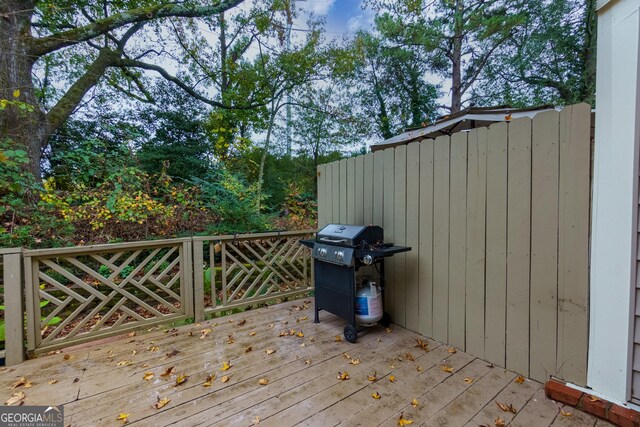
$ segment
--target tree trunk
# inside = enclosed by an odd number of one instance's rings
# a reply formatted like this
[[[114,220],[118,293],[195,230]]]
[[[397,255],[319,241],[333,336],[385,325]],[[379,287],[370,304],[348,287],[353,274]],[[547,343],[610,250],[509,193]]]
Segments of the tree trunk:
[[[462,58],[463,26],[463,19],[462,15],[463,11],[463,7],[462,0],[456,0],[454,14],[454,29],[453,44],[451,53],[452,71],[452,89],[451,112],[452,114],[460,111],[462,107]]]
[[[2,0],[0,4],[0,64],[4,64],[0,68],[0,100],[8,100],[5,110],[0,108],[0,134],[3,139],[7,138],[14,147],[25,150],[29,156],[30,162],[25,167],[25,171],[33,174],[36,179],[40,179],[42,149],[48,138],[48,132],[45,114],[39,107],[39,102],[36,97],[31,77],[34,63],[36,58],[29,54],[29,45],[31,41],[31,28],[30,24],[32,12],[34,5],[32,1],[24,0]]]
[[[585,38],[582,53],[583,66],[580,99],[576,100],[578,102],[586,102],[595,108],[595,92],[596,70],[596,50],[597,28],[597,23],[596,0],[587,0],[586,2],[584,23],[585,27]]]
[[[273,128],[276,116],[278,111],[280,107],[275,105],[275,99],[271,103],[271,112],[269,120],[265,142],[263,151],[259,167],[258,181],[257,194],[257,209],[259,213],[261,206],[261,199],[263,182],[264,170],[270,146],[270,141]]]

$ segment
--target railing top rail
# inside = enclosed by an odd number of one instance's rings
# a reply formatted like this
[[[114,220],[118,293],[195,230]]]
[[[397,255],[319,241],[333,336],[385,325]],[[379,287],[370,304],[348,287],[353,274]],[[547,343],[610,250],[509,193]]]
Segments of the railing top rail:
[[[198,236],[193,238],[194,241],[198,242],[215,240],[216,241],[224,241],[243,240],[267,238],[300,236],[309,235],[318,231],[315,229],[308,229],[306,230],[284,231],[273,232],[240,234],[230,235],[208,236]]]
[[[178,238],[174,239],[167,239],[147,241],[94,245],[80,246],[61,248],[40,249],[30,250],[24,250],[24,256],[32,257],[37,256],[51,256],[60,255],[81,254],[105,252],[115,250],[147,248],[153,248],[171,246],[191,241],[191,238]]]
[[[0,248],[0,255],[11,254],[22,253],[24,248],[18,247],[14,248]]]

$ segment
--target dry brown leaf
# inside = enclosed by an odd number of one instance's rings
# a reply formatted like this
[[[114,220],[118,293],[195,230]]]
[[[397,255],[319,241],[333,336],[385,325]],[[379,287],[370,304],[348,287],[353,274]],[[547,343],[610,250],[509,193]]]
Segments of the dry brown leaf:
[[[136,332],[134,330],[132,333],[131,331],[128,335],[128,337],[132,337],[136,336]]]
[[[453,354],[457,353],[457,349],[453,347],[449,347],[447,351],[452,354]]]
[[[290,335],[288,333],[288,331],[280,331],[279,333],[279,337],[282,337]]]
[[[416,369],[418,372],[421,372],[425,369],[421,366],[417,366]]]
[[[495,420],[495,426],[498,427],[504,427],[505,425],[505,420],[500,417],[497,417]]]
[[[301,317],[297,320],[301,321],[304,321],[308,319],[308,315],[307,317],[306,315]]]
[[[247,334],[250,336],[255,336],[256,334],[256,332],[254,331],[252,331]]]
[[[222,377],[221,380],[222,383],[225,383],[229,381],[230,377],[225,375],[225,376]]]
[[[10,388],[12,388],[14,389],[18,387],[30,388],[32,387],[32,383],[25,377],[22,377],[16,381]]]
[[[360,359],[358,358],[353,358],[355,359],[351,359],[350,363],[353,365],[357,365],[360,364]]]
[[[56,379],[52,379],[48,381],[48,384],[52,385],[53,384],[57,383],[58,380]]]
[[[267,385],[269,381],[267,378],[262,378],[259,380],[259,384],[262,385]]]
[[[189,377],[189,376],[183,373],[177,377],[174,386],[178,386],[188,381]]]
[[[232,344],[236,341],[235,340],[232,334],[229,334],[228,337],[227,344]]]
[[[117,363],[118,368],[119,367],[131,365],[133,363],[129,360],[122,360]]]
[[[63,357],[64,360],[69,360],[73,357],[71,355],[67,354],[66,353]]]
[[[394,375],[390,375],[389,378],[390,382],[396,382],[396,379]]]
[[[155,405],[156,409],[160,409],[165,406],[170,402],[170,399],[167,397],[162,398],[162,400],[158,395],[157,399],[157,403]]]
[[[300,330],[297,334],[297,336],[301,338],[304,337],[304,334],[302,330]]]
[[[445,364],[442,364],[441,366],[441,370],[448,373],[452,373],[454,370],[454,368]]]
[[[415,361],[415,358],[411,352],[406,352],[405,357],[407,360],[411,361]]]
[[[269,327],[272,328],[276,325],[273,324],[269,324]]]
[[[336,335],[334,338],[335,343],[336,342],[340,342],[342,341],[342,337],[340,335]]]
[[[252,350],[252,346],[248,346],[245,350],[245,353],[251,352]]]
[[[174,349],[171,352],[167,353],[166,354],[166,358],[169,358],[174,356],[180,354],[180,350]]]
[[[24,392],[20,391],[21,392],[13,393],[12,395],[6,402],[5,400],[5,405],[12,406],[20,406],[24,403],[23,401],[26,397]]]
[[[254,426],[255,425],[260,423],[260,418],[261,417],[257,416],[252,420],[250,421],[252,422]]]
[[[239,321],[236,323],[236,326],[242,326],[246,324],[247,321],[248,320],[244,319]]]
[[[385,328],[385,332],[388,334],[392,333],[392,329],[390,328]]]
[[[511,404],[507,404],[501,403],[496,401],[496,405],[503,411],[506,412],[510,412],[516,415],[517,411]]]
[[[474,381],[474,379],[469,377],[464,377],[464,382],[468,384],[472,384]]]
[[[568,417],[574,416],[573,415],[573,413],[569,412],[567,412],[561,409],[560,412],[563,416]]]
[[[311,361],[310,358],[306,358],[304,361],[305,364],[308,365],[312,362]]]
[[[590,395],[589,398],[590,401],[593,402],[599,402],[602,400],[596,397],[597,396]]]
[[[225,363],[224,361],[222,368],[219,370],[223,371],[226,371],[230,369],[233,365],[229,362],[231,361],[226,361]]]
[[[204,388],[205,387],[211,387],[212,385],[213,380],[215,380],[215,373],[207,376],[204,383],[202,384]]]
[[[381,397],[381,395],[377,392],[371,394],[372,398],[376,399],[380,399]]]
[[[368,380],[372,382],[377,381],[377,373],[375,370],[374,373],[372,375],[368,375]]]
[[[406,419],[404,418],[402,412],[398,420],[398,424],[399,426],[403,426],[413,424],[414,421],[410,419]]]
[[[174,366],[170,366],[172,367],[167,368],[165,372],[159,376],[164,377],[166,377],[165,378],[171,375],[174,371]]]
[[[139,352],[136,350],[132,350],[131,354],[134,355],[135,355]]]
[[[146,368],[150,366],[149,363],[145,363],[139,366],[142,368]]]
[[[154,373],[152,372],[145,372],[143,376],[143,379],[148,381],[154,377]]]
[[[265,350],[265,353],[268,355],[270,355],[276,352],[276,350],[274,349],[269,349]]]
[[[520,375],[521,376],[518,376],[515,380],[515,382],[519,384],[523,384],[525,381],[525,377],[524,377]]]
[[[426,351],[430,351],[428,349],[428,342],[426,341],[424,341],[420,338],[415,338],[415,341],[418,343],[414,346],[417,348],[420,348]]]
[[[349,376],[347,372],[339,372],[337,378],[338,379],[342,381],[350,379],[349,378]]]
[[[351,357],[348,353],[344,352],[341,355],[345,358],[349,360],[351,359]]]

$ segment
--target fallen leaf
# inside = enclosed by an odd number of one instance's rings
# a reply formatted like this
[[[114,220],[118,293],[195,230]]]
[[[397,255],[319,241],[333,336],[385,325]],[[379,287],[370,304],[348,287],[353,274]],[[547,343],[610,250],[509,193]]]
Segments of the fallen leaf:
[[[418,343],[414,346],[417,348],[420,348],[426,351],[430,351],[428,349],[428,342],[426,341],[424,341],[420,338],[415,338],[415,341]]]
[[[389,378],[390,382],[396,382],[396,379],[394,375],[390,375]]]
[[[166,353],[166,358],[169,358],[179,354],[180,352],[179,350],[175,349],[168,353]]]
[[[336,335],[334,338],[335,343],[336,342],[340,342],[342,341],[342,337],[340,335]]]
[[[269,327],[272,328],[276,325],[273,324],[270,324]]]
[[[398,420],[398,424],[399,426],[403,426],[413,424],[414,421],[410,419],[406,419],[404,418],[402,412]]]
[[[66,353],[63,357],[64,360],[69,360],[73,357],[71,355],[67,354]]]
[[[239,321],[236,323],[236,326],[242,326],[246,324],[247,321],[248,320],[244,319]]]
[[[308,319],[308,316],[303,316],[298,319],[300,321],[304,321]]]
[[[252,346],[250,346],[245,349],[245,353],[251,352],[252,350]]]
[[[145,380],[149,380],[153,378],[154,377],[154,373],[152,372],[145,372],[143,378]]]
[[[5,405],[12,406],[20,406],[24,403],[23,401],[26,397],[24,392],[20,391],[21,392],[13,393],[12,395],[6,402],[5,400]]]
[[[250,336],[255,336],[256,334],[256,332],[254,331],[252,331],[247,334]]]
[[[165,372],[159,376],[163,377],[167,377],[171,375],[174,371],[174,366],[170,366],[172,367],[167,368]]]
[[[260,419],[259,416],[257,416],[252,420],[250,421],[255,425],[260,423]]]
[[[377,372],[373,371],[375,372],[371,375],[368,375],[368,380],[372,382],[377,381]]]
[[[152,352],[155,352],[159,350],[159,347],[157,346],[152,346],[148,347],[148,350]]]
[[[302,338],[303,336],[304,338],[304,334],[302,330],[298,332],[297,335],[297,336]]]
[[[360,364],[360,359],[356,358],[357,359],[351,359],[350,363],[353,365],[357,365]]]
[[[504,427],[505,425],[505,420],[500,417],[497,417],[495,420],[495,426],[498,427]]]
[[[567,412],[561,409],[560,412],[563,416],[568,417],[574,416],[573,415],[573,413],[569,412]]]
[[[189,377],[189,376],[183,373],[177,377],[174,386],[178,386],[188,381]]]
[[[116,420],[122,421],[124,425],[125,424],[128,423],[128,419],[129,415],[128,413],[120,413],[116,418]]]
[[[262,385],[267,385],[269,381],[268,380],[267,378],[262,378],[259,380],[259,384]]]
[[[19,89],[15,89],[12,94],[14,98],[19,98],[20,94],[21,93]]]
[[[234,337],[232,336],[234,335],[229,334],[228,337],[227,344],[233,344],[235,341]]]
[[[415,361],[415,358],[412,353],[408,352],[405,354],[405,358],[410,361]]]
[[[157,403],[155,405],[156,409],[160,409],[165,406],[170,402],[170,399],[167,397],[162,398],[162,400],[158,395],[157,399]]]
[[[150,366],[149,363],[145,363],[139,366],[142,368],[146,368]]]
[[[418,372],[421,372],[425,369],[421,366],[417,366],[416,369]]]
[[[488,365],[485,365],[489,368],[494,368],[495,367],[493,363],[492,363]]]
[[[347,372],[339,372],[337,378],[338,379],[342,381],[350,379],[349,378],[349,376]]]
[[[289,336],[287,335],[289,335],[287,331],[280,331],[279,333],[279,337]]]
[[[385,328],[385,332],[388,334],[392,333],[392,329],[390,328]]]
[[[371,394],[372,398],[376,399],[380,399],[381,397],[381,395],[377,392]]]
[[[119,362],[117,364],[119,367],[131,365],[133,363],[129,360],[123,360]]]
[[[599,402],[602,400],[592,395],[590,395],[589,398],[591,402]]]
[[[525,377],[524,377],[520,375],[521,376],[518,376],[515,380],[516,383],[520,384],[524,383],[525,379]]]
[[[508,404],[501,403],[496,401],[496,405],[503,411],[506,412],[510,412],[516,415],[517,411],[511,404],[506,405]]]
[[[418,406],[419,405],[419,401],[418,400],[414,398],[413,400],[412,398],[411,404],[414,408]]]
[[[311,362],[310,358],[306,358],[304,362],[306,365],[309,365]]]
[[[230,369],[233,365],[229,362],[231,361],[226,361],[225,363],[224,361],[222,368],[219,370],[223,371],[226,371]]]
[[[128,337],[132,337],[136,336],[136,332],[134,330],[132,333],[131,331],[128,335]]]
[[[30,388],[32,387],[32,383],[25,377],[22,377],[14,383],[14,384],[10,387],[14,389],[18,387]]]
[[[57,379],[52,379],[48,381],[48,384],[52,385],[53,384],[57,383]]]
[[[454,368],[445,364],[442,364],[441,366],[441,370],[445,371],[443,372],[452,373],[454,370]]]
[[[448,353],[454,354],[458,352],[457,351],[454,347],[451,347],[447,349]]]
[[[351,358],[351,357],[348,353],[344,352],[341,355],[345,358],[350,360]]]
[[[468,384],[472,384],[474,381],[474,379],[469,377],[464,377],[464,382]]]
[[[222,383],[225,383],[229,381],[230,377],[225,375],[225,376],[222,377],[221,380]]]
[[[270,355],[276,352],[276,350],[272,349],[269,349],[265,350],[265,353],[268,355]]]
[[[136,350],[132,350],[131,354],[134,355],[135,355],[139,352]]]

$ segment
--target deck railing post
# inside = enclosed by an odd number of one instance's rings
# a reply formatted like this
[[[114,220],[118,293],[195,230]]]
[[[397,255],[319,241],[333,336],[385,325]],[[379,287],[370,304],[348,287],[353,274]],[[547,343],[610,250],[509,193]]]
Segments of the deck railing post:
[[[5,308],[4,312],[5,330],[5,364],[8,366],[18,364],[24,362],[24,322],[23,299],[22,255],[21,248],[3,250],[0,254],[3,258],[4,302]]]
[[[204,307],[204,271],[203,267],[204,263],[203,246],[205,242],[200,240],[192,239],[193,249],[193,273],[194,277],[193,282],[194,289],[193,293],[194,303],[194,313],[195,321],[198,322],[204,320],[205,316]],[[211,243],[206,242],[207,246]]]

